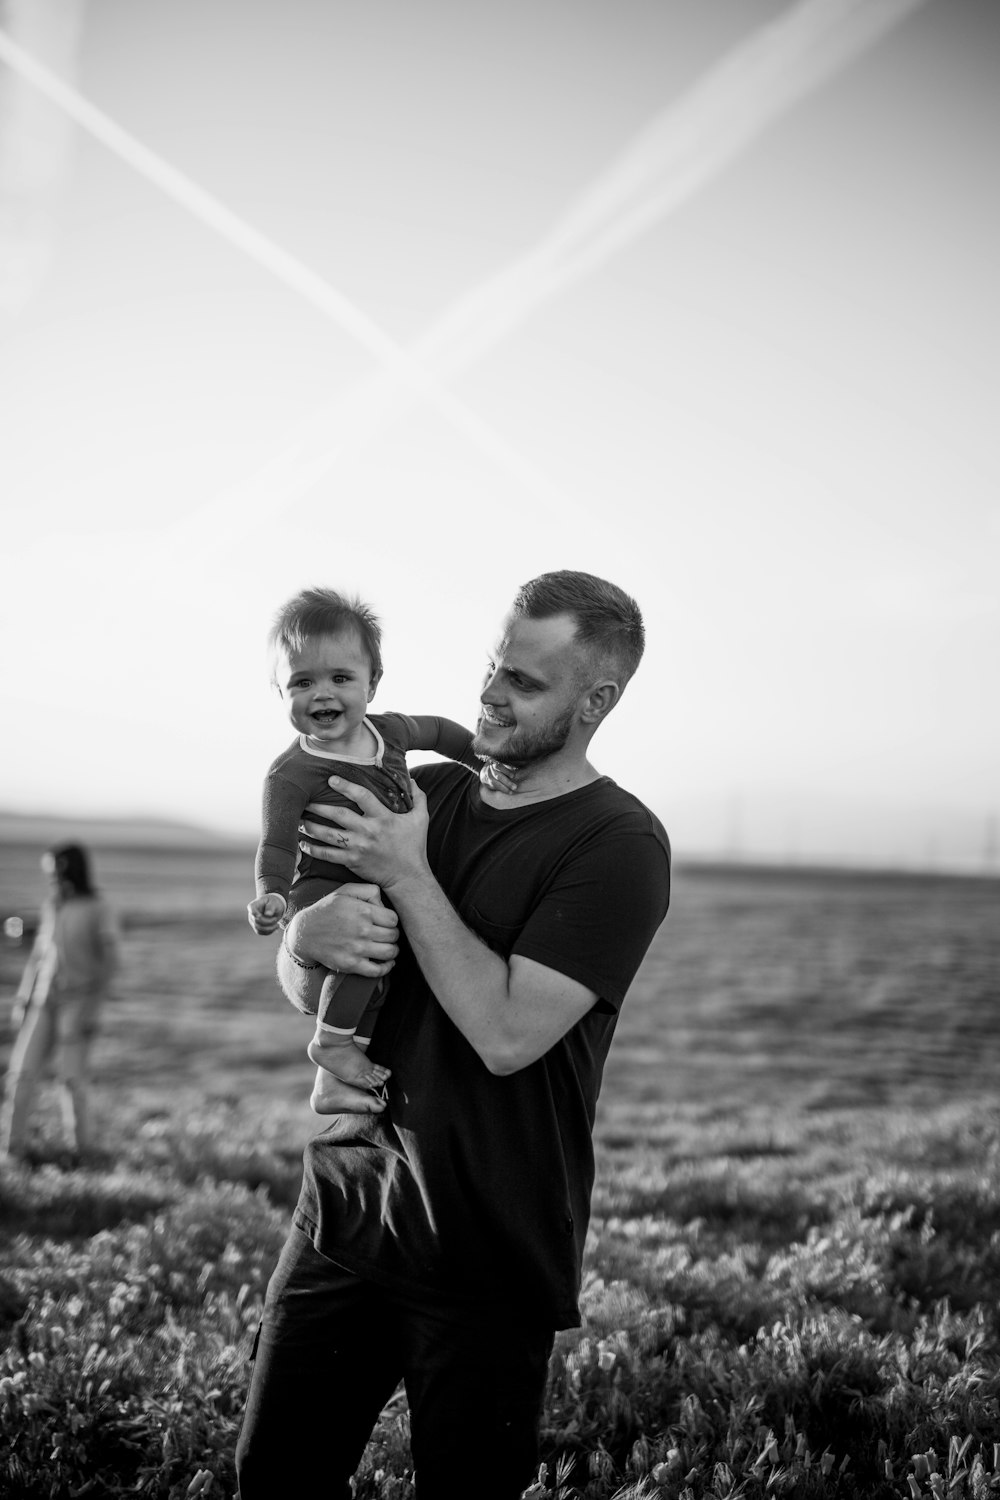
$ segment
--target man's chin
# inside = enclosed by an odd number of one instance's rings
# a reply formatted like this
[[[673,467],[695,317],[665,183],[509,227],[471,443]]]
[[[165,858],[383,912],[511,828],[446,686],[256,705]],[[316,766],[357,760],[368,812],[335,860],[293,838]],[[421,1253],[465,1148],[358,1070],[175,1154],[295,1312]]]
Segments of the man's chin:
[[[486,760],[505,759],[502,747],[492,742],[493,737],[478,733],[473,736],[471,748],[474,755],[481,759]]]

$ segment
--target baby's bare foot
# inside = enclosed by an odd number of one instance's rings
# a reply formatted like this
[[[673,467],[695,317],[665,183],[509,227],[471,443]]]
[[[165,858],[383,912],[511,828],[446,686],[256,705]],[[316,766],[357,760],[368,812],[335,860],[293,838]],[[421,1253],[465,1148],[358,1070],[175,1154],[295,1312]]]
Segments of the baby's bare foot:
[[[314,1063],[343,1081],[360,1088],[377,1089],[390,1077],[390,1070],[370,1060],[365,1050],[352,1041],[333,1045],[324,1044],[315,1036],[307,1048],[307,1054]]]
[[[310,1103],[312,1110],[319,1115],[346,1113],[380,1113],[386,1106],[387,1100],[383,1084],[380,1092],[373,1092],[355,1087],[343,1081],[322,1067],[317,1067]]]

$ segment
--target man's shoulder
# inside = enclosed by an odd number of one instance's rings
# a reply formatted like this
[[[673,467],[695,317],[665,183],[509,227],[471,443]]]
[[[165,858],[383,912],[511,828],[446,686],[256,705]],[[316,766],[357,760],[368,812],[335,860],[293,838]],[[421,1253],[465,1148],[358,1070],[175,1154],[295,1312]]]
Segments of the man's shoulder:
[[[638,797],[609,778],[604,777],[599,784],[609,809],[632,822],[638,830],[650,833],[666,844],[669,851],[669,841],[664,825],[654,812]]]
[[[581,820],[581,846],[596,854],[603,849],[619,863],[624,859],[651,872],[661,868],[665,879],[669,882],[672,855],[669,838],[662,822],[639,798],[608,777],[602,777],[588,789],[591,794],[586,803],[586,818]]]

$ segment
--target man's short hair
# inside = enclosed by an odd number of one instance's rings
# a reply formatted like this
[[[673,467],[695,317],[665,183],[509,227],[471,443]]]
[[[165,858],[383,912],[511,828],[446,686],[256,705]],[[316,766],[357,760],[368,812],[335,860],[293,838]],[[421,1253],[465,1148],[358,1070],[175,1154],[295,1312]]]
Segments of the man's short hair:
[[[357,635],[370,663],[372,683],[377,683],[383,672],[381,652],[381,626],[372,609],[357,597],[348,598],[329,588],[310,588],[302,591],[286,602],[277,613],[268,636],[268,646],[273,680],[275,675],[278,655],[301,651],[306,641],[351,631]]]
[[[576,621],[576,639],[588,647],[591,665],[600,673],[609,673],[623,690],[639,664],[644,650],[645,634],[641,612],[635,600],[614,584],[589,573],[570,570],[562,570],[543,574],[521,586],[512,605],[514,613],[531,619],[542,619],[561,614],[569,614]]]

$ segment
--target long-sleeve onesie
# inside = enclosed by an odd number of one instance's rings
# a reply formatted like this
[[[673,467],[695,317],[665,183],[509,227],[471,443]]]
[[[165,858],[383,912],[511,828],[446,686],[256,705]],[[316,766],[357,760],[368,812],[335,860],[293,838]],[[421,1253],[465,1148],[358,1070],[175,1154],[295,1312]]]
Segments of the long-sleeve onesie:
[[[412,808],[412,792],[405,759],[407,751],[423,750],[438,753],[478,771],[482,765],[472,753],[472,733],[452,720],[436,717],[391,713],[367,716],[364,722],[376,738],[376,754],[369,758],[354,758],[306,749],[301,736],[273,762],[263,785],[262,828],[255,868],[257,896],[277,892],[289,902],[283,921],[340,885],[360,879],[347,868],[307,856],[299,850],[299,826],[308,803],[325,803],[359,810],[351,800],[326,784],[331,774],[368,788],[391,810],[404,813]],[[380,981],[348,974],[324,985],[318,1018],[338,1030],[353,1031],[378,992]]]

